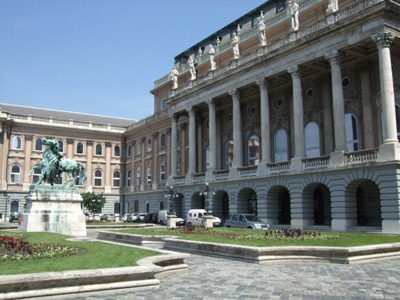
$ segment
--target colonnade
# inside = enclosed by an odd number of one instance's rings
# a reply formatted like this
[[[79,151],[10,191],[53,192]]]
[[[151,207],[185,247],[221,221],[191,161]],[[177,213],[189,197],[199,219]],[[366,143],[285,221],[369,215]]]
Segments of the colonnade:
[[[398,143],[397,135],[393,78],[391,66],[390,45],[393,40],[392,33],[385,31],[374,34],[371,38],[378,48],[379,62],[379,70],[383,121],[383,144]],[[339,50],[335,50],[328,53],[325,57],[329,62],[331,67],[333,120],[334,132],[334,152],[347,152],[345,118],[345,111],[342,81],[341,64],[343,53]],[[301,66],[293,65],[287,69],[292,78],[293,94],[293,107],[294,141],[294,159],[300,159],[305,158],[305,149],[304,138],[304,116],[301,79]],[[271,162],[270,140],[264,137],[270,137],[270,120],[268,90],[268,78],[262,78],[255,81],[260,91],[261,143],[261,164]],[[237,87],[228,92],[232,98],[234,155],[232,168],[239,168],[243,166],[243,156],[242,129],[240,103],[240,94]],[[209,168],[214,171],[217,167],[217,135],[216,106],[214,98],[206,100],[209,111]],[[196,132],[196,112],[193,106],[186,109],[189,114],[189,174],[196,174],[196,151],[197,147]],[[170,177],[177,176],[177,137],[178,133],[177,128],[178,116],[175,112],[171,117],[171,162]]]

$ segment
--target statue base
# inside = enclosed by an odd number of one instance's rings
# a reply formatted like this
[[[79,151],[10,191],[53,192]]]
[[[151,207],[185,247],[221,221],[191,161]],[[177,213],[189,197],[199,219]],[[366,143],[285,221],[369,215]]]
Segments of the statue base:
[[[86,225],[85,216],[81,208],[82,198],[79,192],[78,188],[66,186],[32,186],[27,197],[27,205],[23,214],[22,212],[22,221],[19,228],[21,231],[32,232],[51,232],[74,236],[86,236]]]

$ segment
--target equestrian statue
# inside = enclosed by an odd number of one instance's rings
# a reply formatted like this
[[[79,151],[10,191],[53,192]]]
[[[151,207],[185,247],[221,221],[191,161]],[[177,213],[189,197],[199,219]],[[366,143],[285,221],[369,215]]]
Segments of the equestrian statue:
[[[36,184],[38,185],[44,182],[50,183],[52,186],[56,181],[57,177],[61,176],[63,172],[66,172],[68,176],[68,180],[66,181],[64,185],[71,183],[72,187],[78,180],[81,185],[84,185],[86,182],[86,173],[85,169],[82,164],[72,159],[67,159],[63,158],[63,154],[59,150],[59,145],[58,140],[54,139],[42,139],[42,144],[46,146],[41,163],[33,167],[30,171],[29,175],[32,176],[34,172],[37,168],[42,170],[39,180]]]

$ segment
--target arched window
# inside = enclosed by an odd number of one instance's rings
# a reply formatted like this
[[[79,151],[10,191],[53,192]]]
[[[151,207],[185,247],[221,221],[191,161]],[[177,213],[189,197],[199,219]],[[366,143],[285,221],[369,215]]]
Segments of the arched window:
[[[140,201],[136,200],[134,202],[134,212],[139,212],[139,202]]]
[[[160,183],[164,183],[165,181],[165,164],[166,163],[162,162],[160,164],[160,172],[159,170],[160,178]]]
[[[113,173],[113,186],[115,187],[119,187],[120,185],[120,172],[119,170],[115,170]]]
[[[34,150],[37,151],[41,151],[43,150],[42,139],[38,138],[35,141],[35,145]]]
[[[136,143],[136,155],[139,156],[141,155],[141,149],[142,145],[141,141],[138,141],[137,145]]]
[[[249,166],[253,166],[258,165],[258,164],[260,160],[260,146],[259,139],[256,135],[252,135],[249,139],[248,144],[248,164]]]
[[[153,139],[149,138],[147,140],[147,152],[151,152],[152,150],[152,140]]]
[[[97,145],[96,143],[95,150],[95,155],[100,156],[103,154],[103,148],[102,144],[98,143]]]
[[[233,141],[228,141],[225,147],[225,165],[228,170],[232,165],[233,159],[233,148],[234,146]]]
[[[11,183],[21,183],[21,167],[17,164],[15,164],[11,166]]]
[[[396,117],[397,133],[398,140],[400,141],[400,107],[397,103],[395,106]]]
[[[288,140],[287,133],[285,129],[278,129],[275,134],[274,139],[274,148],[275,162],[289,161],[288,160]]]
[[[42,169],[38,168],[36,168],[34,169],[33,170],[32,183],[35,184],[39,182],[40,177],[42,173]],[[37,164],[36,166],[38,166]]]
[[[306,157],[309,158],[317,157],[321,156],[320,141],[320,135],[319,128],[316,122],[309,122],[305,127],[305,147]]]
[[[102,185],[103,173],[101,169],[97,169],[96,171],[95,169],[94,176],[94,186],[99,187],[103,186]]]
[[[160,150],[163,151],[166,145],[166,138],[164,133],[160,135],[160,142],[159,140],[160,146]]]
[[[121,146],[118,145],[114,146],[114,156],[116,157],[120,157],[121,152],[120,147]]]
[[[21,150],[22,148],[22,138],[19,136],[14,136],[12,142],[12,149],[17,150]]]
[[[132,174],[131,170],[128,170],[127,173],[127,186],[130,187],[131,185],[131,172]]]
[[[147,165],[146,175],[147,185],[151,185],[152,183],[152,178],[151,165]]]
[[[59,150],[60,153],[64,153],[64,142],[62,140],[58,140]]]
[[[76,154],[84,154],[84,144],[82,142],[78,142],[76,145]]]
[[[166,98],[162,98],[160,104],[160,108],[162,111],[166,109]]]
[[[357,151],[359,150],[358,131],[357,121],[356,117],[352,114],[351,113],[347,113],[345,114],[346,134],[346,140],[347,148],[350,152],[353,151]]]
[[[162,200],[160,200],[159,205],[159,210],[161,210],[159,211],[164,210],[164,201]]]
[[[136,172],[136,187],[138,187],[139,188],[141,184],[141,168],[139,167],[137,167]]]

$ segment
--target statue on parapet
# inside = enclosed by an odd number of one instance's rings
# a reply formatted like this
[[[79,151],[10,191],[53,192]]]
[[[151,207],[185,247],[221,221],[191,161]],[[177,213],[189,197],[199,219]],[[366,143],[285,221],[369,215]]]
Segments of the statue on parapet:
[[[29,175],[31,176],[34,174],[34,170],[41,169],[41,174],[39,180],[36,184],[40,185],[43,181],[52,185],[56,183],[57,177],[61,176],[63,172],[66,172],[68,176],[68,179],[65,183],[65,185],[69,183],[73,186],[78,179],[81,185],[86,184],[86,177],[87,177],[85,169],[82,164],[72,159],[67,159],[63,158],[63,154],[59,150],[59,145],[58,140],[54,139],[42,139],[42,144],[46,146],[41,163],[33,167],[30,171]]]

